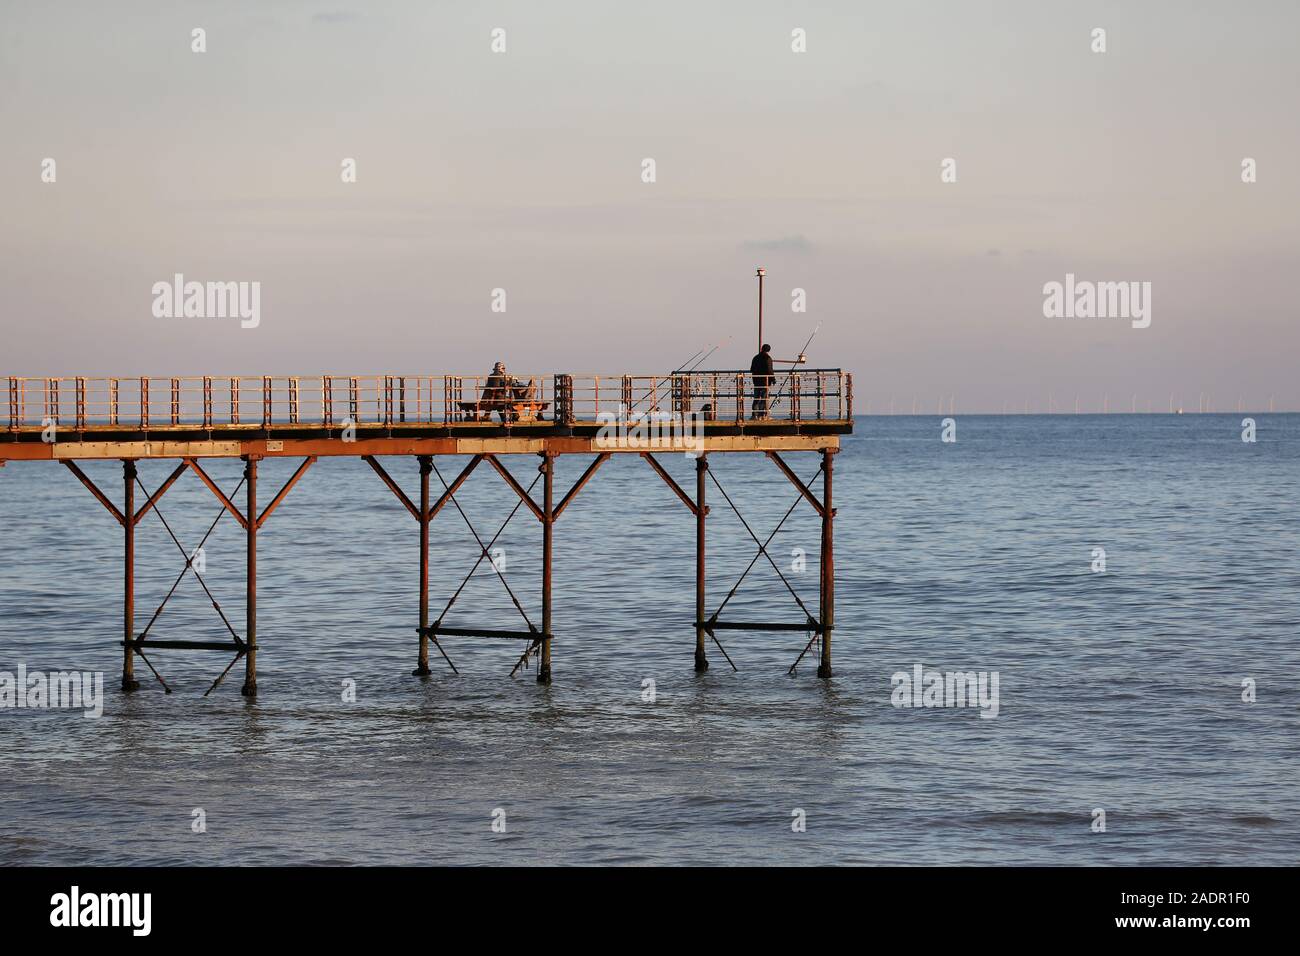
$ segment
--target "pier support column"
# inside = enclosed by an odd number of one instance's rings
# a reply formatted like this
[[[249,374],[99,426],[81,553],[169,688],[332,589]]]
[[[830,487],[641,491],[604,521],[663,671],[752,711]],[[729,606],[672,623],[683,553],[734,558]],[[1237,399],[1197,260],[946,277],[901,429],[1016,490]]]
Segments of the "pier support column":
[[[834,574],[832,484],[834,455],[837,449],[826,448],[822,450],[823,490],[823,508],[821,534],[820,581],[821,658],[817,674],[819,678],[832,678],[831,650],[834,616]]]
[[[432,465],[430,456],[418,456],[420,476],[420,503],[419,507],[420,541],[419,574],[420,578],[419,593],[419,646],[417,666],[413,672],[413,676],[429,676],[431,672],[429,666],[429,544],[430,476]]]
[[[538,684],[550,684],[551,672],[552,549],[554,516],[553,491],[554,454],[546,452],[542,454],[543,463],[541,467],[544,486],[542,523],[543,527],[542,636],[541,655],[537,678]]]
[[[705,502],[708,465],[706,456],[702,451],[696,459],[696,620],[695,671],[702,672],[709,670],[709,665],[705,651],[705,643],[706,633],[703,626],[705,617],[706,579],[706,519],[708,511]]]
[[[247,529],[246,562],[247,577],[246,586],[246,672],[241,694],[247,697],[255,697],[257,693],[256,673],[256,539],[258,518],[256,486],[257,482],[257,456],[250,455],[246,457],[245,477],[247,484],[247,503],[246,507]]]
[[[138,689],[139,683],[134,677],[134,649],[131,643],[134,638],[134,586],[135,488],[137,472],[134,460],[122,460],[125,489],[124,508],[124,637],[125,641],[121,687],[124,692],[131,692]]]

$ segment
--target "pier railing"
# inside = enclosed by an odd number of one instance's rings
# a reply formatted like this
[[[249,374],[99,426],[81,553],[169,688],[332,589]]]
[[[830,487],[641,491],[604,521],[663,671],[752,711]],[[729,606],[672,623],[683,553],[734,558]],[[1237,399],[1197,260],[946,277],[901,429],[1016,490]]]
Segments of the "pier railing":
[[[678,417],[689,412],[698,414],[710,421],[747,421],[756,418],[795,421],[840,421],[851,417],[851,376],[838,369],[816,369],[777,374],[756,394],[753,376],[744,371],[719,370],[658,376],[588,376],[572,378],[572,405],[576,421],[597,420],[612,414],[616,420],[651,415]]]
[[[493,388],[485,375],[392,375],[118,377],[8,377],[7,428],[14,432],[54,426],[78,431],[306,427],[448,425],[485,420],[500,403],[502,394],[535,410],[535,422],[570,424],[698,414],[706,421],[743,422],[758,420],[803,422],[844,421],[852,418],[852,376],[838,369],[802,369],[774,375],[765,389],[748,372],[724,370],[657,375],[513,375],[508,392]]]

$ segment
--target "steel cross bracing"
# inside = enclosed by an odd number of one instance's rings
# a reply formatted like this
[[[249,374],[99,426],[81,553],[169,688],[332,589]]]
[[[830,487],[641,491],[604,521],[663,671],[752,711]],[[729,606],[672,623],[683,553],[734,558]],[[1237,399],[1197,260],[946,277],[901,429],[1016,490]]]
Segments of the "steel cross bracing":
[[[247,697],[256,695],[256,534],[317,457],[306,457],[264,511],[258,514],[256,494],[257,456],[245,456],[245,473],[232,495],[247,487],[247,515],[240,510],[193,458],[185,458],[151,496],[138,477],[135,459],[122,460],[125,489],[123,510],[119,510],[102,490],[70,459],[62,462],[125,529],[124,554],[123,691],[135,690],[139,686],[134,674],[134,656],[141,658],[168,694],[172,691],[144,651],[146,646],[152,650],[209,650],[234,651],[234,657],[209,688],[204,697],[217,687],[239,659],[247,661],[243,692]],[[193,555],[202,548],[225,513],[230,513],[247,533],[246,637],[239,636],[193,563]],[[185,560],[183,568],[142,632],[134,633],[134,567],[136,526],[149,511],[154,511]],[[149,639],[150,632],[187,571],[193,572],[231,636],[232,642]],[[187,552],[164,517],[158,503],[186,469],[192,470],[223,506],[194,552]],[[134,504],[137,486],[146,496],[146,503],[137,511]]]
[[[512,676],[537,658],[539,683],[551,682],[553,544],[554,524],[613,452],[598,450],[579,477],[557,503],[553,488],[555,463],[560,454],[581,454],[542,443],[537,473],[525,488],[493,450],[478,450],[450,483],[433,462],[435,453],[396,453],[397,457],[415,457],[420,475],[419,504],[413,503],[369,450],[357,451],[420,526],[418,657],[414,675],[429,676],[429,644],[433,644],[453,672],[460,673],[439,638],[462,636],[524,640],[527,646],[510,672]],[[123,689],[135,690],[134,657],[139,656],[168,693],[171,689],[144,651],[158,649],[233,651],[232,660],[206,691],[211,694],[240,659],[245,661],[244,695],[256,696],[256,534],[318,456],[309,453],[262,512],[257,511],[258,464],[266,455],[249,451],[240,456],[245,464],[243,477],[228,496],[191,455],[179,455],[180,463],[151,495],[137,476],[136,459],[123,457],[124,507],[120,510],[70,458],[59,459],[124,528]],[[696,518],[696,670],[707,671],[706,640],[711,640],[734,670],[736,665],[717,636],[721,630],[807,631],[811,636],[789,670],[791,674],[815,644],[820,646],[819,677],[830,677],[834,603],[832,471],[837,445],[817,444],[800,449],[820,453],[821,496],[795,474],[775,449],[762,449],[799,493],[773,530],[762,540],[708,465],[709,451],[695,455],[696,489],[692,498],[649,451],[636,451]],[[706,613],[706,486],[711,480],[758,549],[712,615]],[[194,564],[194,556],[228,513],[247,535],[246,631],[240,636]],[[140,520],[153,510],[184,559],[183,568],[139,635],[134,632],[134,531]],[[817,613],[798,595],[768,549],[802,500],[821,517],[820,595]],[[429,523],[450,503],[474,537],[478,552],[474,563],[436,616],[431,619],[429,597]],[[543,529],[540,621],[534,620],[514,587],[491,559],[492,548],[523,507],[537,518]],[[153,628],[187,572],[192,572],[230,635],[230,642],[166,640],[152,637]],[[443,622],[484,560],[488,560],[523,622],[519,629],[449,626]],[[723,621],[721,615],[761,558],[769,563],[803,615],[801,622]],[[192,471],[222,506],[194,551],[187,551],[158,506],[161,499],[186,470]],[[518,498],[512,510],[486,541],[456,495],[476,469],[486,461]],[[430,481],[435,474],[443,490],[434,502]],[[234,503],[242,489],[247,497],[244,509]],[[135,508],[136,489],[146,497],[143,506]],[[539,482],[543,485],[540,503],[534,493]],[[160,457],[145,447],[146,457]]]
[[[538,683],[550,683],[551,629],[552,543],[554,523],[610,455],[599,453],[556,506],[553,495],[554,453],[542,452],[538,473],[526,489],[494,454],[475,454],[456,478],[449,484],[428,456],[419,456],[421,483],[421,503],[417,508],[373,456],[366,456],[367,462],[421,526],[419,655],[414,675],[428,676],[428,646],[431,641],[454,672],[460,673],[438,639],[441,635],[525,640],[529,644],[510,672],[512,676],[534,656],[539,658]],[[517,594],[490,556],[492,547],[522,507],[526,507],[543,525],[542,619],[540,628],[532,621]],[[429,623],[428,580],[429,522],[449,502],[457,511],[474,538],[479,550],[476,560],[433,623]],[[453,627],[442,623],[483,560],[487,559],[525,624],[527,630],[478,627]],[[479,465],[486,460],[518,498],[515,506],[486,544],[455,494]],[[429,506],[429,473],[436,474],[444,490],[436,504]],[[543,502],[539,506],[532,493],[538,481],[543,481]]]
[[[734,671],[737,667],[716,635],[718,630],[802,631],[812,635],[788,671],[792,674],[814,643],[822,642],[818,676],[831,677],[830,634],[833,628],[833,520],[836,512],[831,505],[832,449],[824,449],[819,470],[822,480],[822,501],[809,488],[812,481],[802,482],[777,452],[765,452],[800,493],[765,540],[760,540],[731,497],[709,468],[706,454],[696,458],[697,482],[697,500],[693,501],[650,453],[641,453],[643,457],[697,518],[697,561],[696,668],[701,671],[709,669],[704,650],[704,635],[711,639]],[[705,617],[705,520],[710,512],[705,501],[705,475],[711,480],[757,546],[755,555],[712,615]],[[815,616],[797,593],[768,552],[768,546],[801,501],[807,501],[822,520],[821,551],[819,566],[820,609]],[[804,615],[804,622],[761,622],[721,621],[720,616],[761,556],[767,560]]]

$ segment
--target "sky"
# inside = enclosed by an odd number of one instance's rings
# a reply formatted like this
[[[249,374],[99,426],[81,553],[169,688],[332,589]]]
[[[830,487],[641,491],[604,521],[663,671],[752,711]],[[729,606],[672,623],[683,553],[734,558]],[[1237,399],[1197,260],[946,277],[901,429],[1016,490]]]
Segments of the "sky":
[[[778,355],[794,354],[816,327],[808,364],[853,371],[857,412],[1029,411],[1111,409],[1300,409],[1300,333],[1294,289],[1299,271],[1300,5],[1293,2],[926,0],[907,2],[366,2],[0,2],[0,375],[484,374],[498,358],[521,374],[669,372],[696,351],[722,342],[709,367],[746,368],[756,345],[756,266],[767,268],[765,333]],[[1043,287],[1070,274],[1087,281],[1151,283],[1151,325],[1136,329],[1126,317],[1047,318]],[[156,317],[153,285],[179,273],[189,281],[260,282],[260,319]],[[1243,159],[1255,160],[1256,182],[1242,182]],[[355,160],[356,182],[344,182],[343,160]],[[955,159],[956,181],[944,182],[944,159]],[[205,52],[192,50],[194,29],[204,30]],[[495,29],[504,30],[505,52],[492,51]]]

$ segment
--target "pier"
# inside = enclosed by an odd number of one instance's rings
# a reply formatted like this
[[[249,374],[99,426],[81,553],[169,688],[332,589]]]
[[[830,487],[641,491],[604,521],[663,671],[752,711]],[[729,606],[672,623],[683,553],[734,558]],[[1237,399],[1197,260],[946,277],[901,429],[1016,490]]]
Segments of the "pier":
[[[852,431],[852,376],[839,369],[803,369],[777,373],[767,388],[756,391],[749,371],[715,370],[659,375],[523,375],[504,388],[482,376],[440,375],[8,378],[8,417],[0,442],[0,468],[10,461],[56,461],[75,477],[123,529],[122,690],[137,690],[136,658],[171,692],[149,655],[156,651],[216,651],[232,655],[207,692],[211,693],[242,659],[244,696],[257,694],[257,535],[299,481],[322,459],[347,456],[363,459],[419,528],[418,624],[414,675],[429,676],[432,649],[454,671],[444,638],[518,640],[524,648],[510,675],[535,663],[540,684],[552,681],[552,547],[556,523],[573,500],[613,454],[638,454],[695,519],[696,565],[694,668],[708,670],[710,642],[734,669],[718,633],[751,630],[789,631],[808,636],[789,671],[814,653],[819,677],[832,677],[831,649],[834,626],[833,467],[841,436]],[[150,636],[170,592],[142,631],[137,631],[134,578],[135,527],[152,512],[166,525],[159,502],[187,472],[208,488],[220,506],[216,522],[229,515],[246,533],[245,623],[241,635],[213,600],[231,640],[185,641]],[[518,629],[443,626],[442,619],[481,562],[490,560],[491,546],[521,509],[542,525],[540,617],[535,623],[503,574],[496,572],[523,620]],[[762,540],[709,467],[710,454],[747,454],[765,457],[792,484],[794,500],[777,527]],[[705,564],[710,485],[742,522],[757,551],[724,600],[708,611]],[[433,520],[449,506],[461,514],[478,543],[478,557],[441,614],[431,615],[428,550]],[[818,607],[806,607],[766,548],[800,503],[812,508],[821,519]],[[797,616],[785,621],[740,621],[721,617],[740,584],[761,559],[774,569],[797,605]],[[464,516],[455,494],[475,472],[494,473],[517,500],[505,523],[486,539]],[[275,457],[301,460],[285,484],[259,505],[258,463]],[[120,501],[89,478],[77,462],[112,459],[122,463]],[[245,463],[242,480],[227,492],[209,476],[202,462],[215,458],[239,458]],[[685,452],[694,458],[695,494],[679,486],[656,455]],[[563,454],[589,457],[585,470],[563,494],[554,489],[555,461]],[[175,460],[177,466],[159,486],[147,490],[140,481],[135,463],[151,459]],[[419,502],[410,500],[391,475],[403,466],[419,470]],[[535,476],[521,480],[506,463],[520,455],[538,458]],[[470,456],[450,481],[435,464],[440,456]],[[192,555],[167,529],[185,561],[176,582],[192,572]],[[818,470],[806,480],[796,468],[813,455]]]

